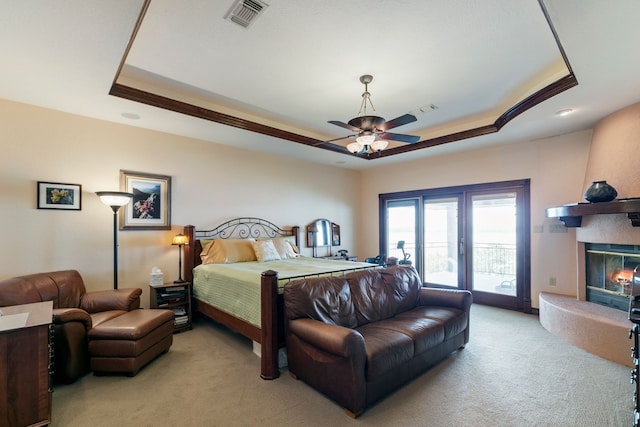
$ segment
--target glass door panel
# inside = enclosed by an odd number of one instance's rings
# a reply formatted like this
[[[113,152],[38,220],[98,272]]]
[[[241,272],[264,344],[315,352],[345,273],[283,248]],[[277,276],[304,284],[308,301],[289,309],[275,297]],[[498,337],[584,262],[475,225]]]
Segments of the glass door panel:
[[[401,261],[405,258],[410,261],[415,260],[417,243],[416,238],[417,234],[418,199],[390,201],[387,205],[387,215],[388,219],[387,224],[387,242],[386,253],[387,257],[394,257]],[[404,252],[397,244],[404,240]]]
[[[459,251],[459,225],[458,221],[459,209],[459,197],[452,197],[428,199],[424,200],[423,211],[423,281],[432,285],[458,287],[460,282],[459,267],[460,256]]]
[[[517,270],[516,235],[517,225],[516,192],[506,192],[506,193],[471,195],[472,213],[472,290],[516,297],[517,291]]]

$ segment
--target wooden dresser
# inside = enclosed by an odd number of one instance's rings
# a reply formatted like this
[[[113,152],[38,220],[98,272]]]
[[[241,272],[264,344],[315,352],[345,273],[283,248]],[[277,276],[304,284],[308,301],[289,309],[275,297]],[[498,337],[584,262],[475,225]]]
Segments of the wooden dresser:
[[[52,301],[6,307],[0,307],[2,314],[0,318],[0,427],[29,426],[45,426],[51,422],[52,399],[51,392],[51,345]]]

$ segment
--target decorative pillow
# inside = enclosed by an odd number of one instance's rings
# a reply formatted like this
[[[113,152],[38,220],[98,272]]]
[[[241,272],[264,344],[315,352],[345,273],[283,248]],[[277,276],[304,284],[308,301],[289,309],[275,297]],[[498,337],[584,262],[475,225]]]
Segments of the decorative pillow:
[[[275,238],[270,240],[273,244],[279,255],[281,259],[286,259],[299,257],[295,249],[294,251],[295,244],[291,243],[291,241],[287,238]]]
[[[296,236],[284,236],[282,237],[270,238],[266,237],[262,237],[257,239],[258,241],[267,240],[273,240],[275,245],[279,252],[282,259],[288,258],[289,257],[283,256],[283,252],[279,248],[277,242],[283,241],[287,241],[295,254],[299,254],[299,250],[296,244]]]
[[[251,243],[258,262],[263,262],[276,260],[280,260],[281,258],[272,240],[265,240],[263,241],[255,241]]]
[[[216,263],[230,263],[256,261],[256,257],[251,243],[256,240],[252,238],[248,238],[246,239],[216,239],[213,243],[208,246],[208,250],[203,259],[203,263],[207,264]]]

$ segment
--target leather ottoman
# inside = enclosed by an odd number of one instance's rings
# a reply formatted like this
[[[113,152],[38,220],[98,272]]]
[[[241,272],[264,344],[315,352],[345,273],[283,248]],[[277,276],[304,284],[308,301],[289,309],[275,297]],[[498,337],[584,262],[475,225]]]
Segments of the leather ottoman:
[[[88,346],[90,357],[90,367],[95,375],[116,373],[131,376],[135,376],[140,369],[162,353],[167,352],[172,345],[174,325],[174,314],[172,310],[156,309],[138,309],[129,312],[100,324],[90,330],[88,334]]]

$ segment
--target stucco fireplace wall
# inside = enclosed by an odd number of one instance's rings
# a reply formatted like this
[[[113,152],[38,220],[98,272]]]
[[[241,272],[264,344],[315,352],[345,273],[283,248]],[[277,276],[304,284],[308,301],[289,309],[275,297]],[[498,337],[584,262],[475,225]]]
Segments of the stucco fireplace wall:
[[[575,296],[566,296],[544,293],[540,294],[540,323],[552,333],[579,347],[609,360],[631,366],[629,351],[631,343],[627,336],[631,325],[625,312],[585,301],[585,243],[606,243],[636,245],[640,245],[640,227],[633,227],[625,214],[583,216],[581,227],[576,228],[576,239],[577,279]],[[618,199],[640,197],[640,102],[618,111],[603,119],[595,126],[585,176],[583,189],[587,189],[593,181],[605,180],[618,191]]]

